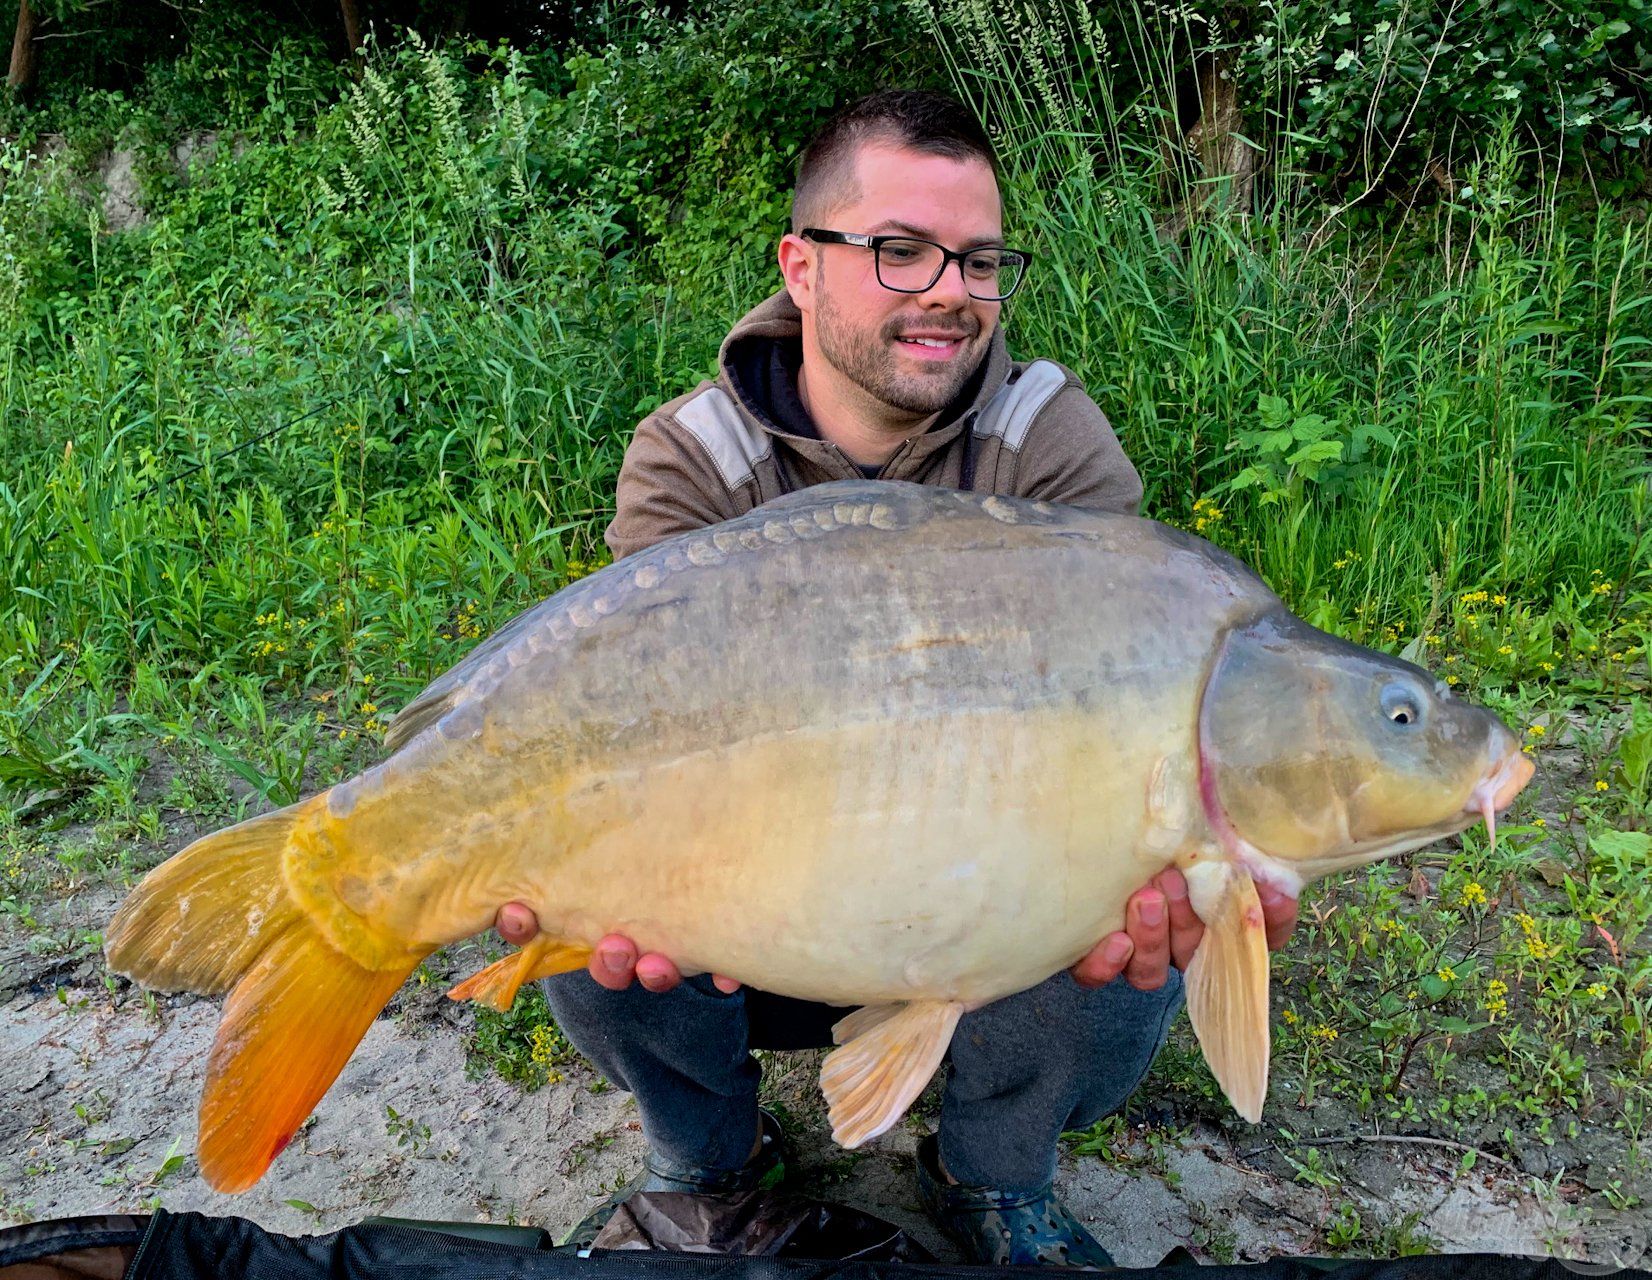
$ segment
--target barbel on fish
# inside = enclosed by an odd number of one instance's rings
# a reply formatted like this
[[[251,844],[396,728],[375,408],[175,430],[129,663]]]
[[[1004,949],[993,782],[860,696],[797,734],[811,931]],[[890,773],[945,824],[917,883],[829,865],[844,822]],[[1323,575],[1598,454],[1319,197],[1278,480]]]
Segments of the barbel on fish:
[[[891,482],[851,481],[812,487],[721,525],[682,534],[575,583],[505,626],[408,704],[390,727],[386,760],[317,796],[202,839],[148,874],[105,932],[109,966],[151,988],[227,994],[202,1097],[198,1146],[203,1176],[222,1191],[256,1183],[326,1091],[377,1014],[419,962],[438,947],[489,928],[501,903],[521,900],[537,912],[542,935],[453,990],[504,1009],[525,981],[583,966],[598,938],[616,930],[692,972],[716,972],[776,993],[862,1008],[841,1022],[821,1076],[836,1140],[853,1147],[890,1127],[930,1079],[963,1012],[1044,981],[1122,925],[1126,898],[1163,868],[1181,868],[1206,931],[1186,977],[1190,1019],[1215,1076],[1241,1115],[1260,1117],[1268,1066],[1268,959],[1255,880],[1296,892],[1306,880],[1422,846],[1507,807],[1533,772],[1513,733],[1418,667],[1330,636],[1296,619],[1251,570],[1209,543],[1151,520]]]

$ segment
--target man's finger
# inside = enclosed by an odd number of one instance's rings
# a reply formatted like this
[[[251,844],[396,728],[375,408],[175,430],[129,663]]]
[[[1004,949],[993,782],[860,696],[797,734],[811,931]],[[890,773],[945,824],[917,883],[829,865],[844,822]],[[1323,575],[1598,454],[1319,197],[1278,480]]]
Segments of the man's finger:
[[[636,949],[629,939],[621,935],[611,934],[600,940],[588,964],[588,971],[598,984],[612,991],[622,991],[629,987],[634,977],[638,960]]]
[[[1170,959],[1168,923],[1165,896],[1156,889],[1150,888],[1134,894],[1127,905],[1126,930],[1134,944],[1134,951],[1124,971],[1125,979],[1138,990],[1151,991],[1161,988],[1167,979]]]
[[[1192,908],[1185,879],[1179,871],[1172,869],[1162,874],[1157,881],[1166,898],[1169,920],[1169,941],[1171,960],[1175,967],[1185,971],[1190,964],[1204,933],[1204,925]]]
[[[676,987],[681,981],[681,974],[675,964],[666,957],[657,953],[644,953],[636,962],[636,978],[647,990],[657,993],[666,992]]]
[[[1297,898],[1266,885],[1258,885],[1258,894],[1263,913],[1269,950],[1280,950],[1286,945],[1298,922],[1299,904]]]
[[[726,994],[732,994],[740,989],[741,983],[737,980],[722,975],[712,974],[712,981],[716,989]]]
[[[1109,935],[1068,971],[1082,988],[1097,988],[1113,981],[1122,973],[1134,950],[1134,945],[1128,934],[1121,931]]]
[[[500,907],[496,914],[495,927],[502,940],[513,945],[523,946],[540,932],[536,916],[528,905],[518,902],[509,902]]]

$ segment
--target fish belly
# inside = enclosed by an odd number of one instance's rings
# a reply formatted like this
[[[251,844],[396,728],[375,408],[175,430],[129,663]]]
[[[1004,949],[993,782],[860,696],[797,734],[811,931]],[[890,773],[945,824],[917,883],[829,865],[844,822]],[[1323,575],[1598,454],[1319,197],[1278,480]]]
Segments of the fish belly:
[[[750,740],[623,774],[604,773],[570,789],[562,804],[570,852],[547,866],[533,896],[545,929],[566,940],[589,944],[613,929],[671,957],[687,972],[716,971],[774,993],[845,1004],[938,997],[979,1004],[1035,984],[1071,962],[1122,921],[1124,900],[1174,857],[1173,843],[1144,841],[1146,779],[1135,742],[1099,739],[1092,723],[1071,715],[979,712],[899,724],[869,723]]]

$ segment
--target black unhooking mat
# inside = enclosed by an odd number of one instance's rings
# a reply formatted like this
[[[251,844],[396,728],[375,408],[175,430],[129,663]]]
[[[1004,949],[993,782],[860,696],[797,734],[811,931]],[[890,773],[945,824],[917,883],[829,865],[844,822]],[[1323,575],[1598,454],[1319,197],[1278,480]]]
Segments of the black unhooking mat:
[[[270,1233],[243,1219],[161,1211],[148,1218],[128,1216],[59,1220],[0,1230],[0,1280],[369,1280],[667,1280],[986,1280],[1012,1273],[1052,1280],[1052,1271],[1042,1268],[989,1269],[918,1262],[789,1256],[727,1256],[639,1250],[594,1251],[587,1257],[552,1248],[548,1234],[537,1229],[443,1224],[365,1223],[322,1236],[288,1237]],[[1625,1280],[1652,1280],[1652,1271],[1480,1254],[1459,1254],[1382,1261],[1287,1258],[1263,1264],[1197,1267],[1201,1280],[1361,1280],[1571,1280],[1578,1275],[1615,1275]],[[862,1232],[879,1221],[839,1206],[817,1205],[811,1226],[808,1213],[791,1239],[822,1249],[833,1237],[832,1209]],[[1127,1280],[1188,1280],[1187,1264],[1117,1270]]]

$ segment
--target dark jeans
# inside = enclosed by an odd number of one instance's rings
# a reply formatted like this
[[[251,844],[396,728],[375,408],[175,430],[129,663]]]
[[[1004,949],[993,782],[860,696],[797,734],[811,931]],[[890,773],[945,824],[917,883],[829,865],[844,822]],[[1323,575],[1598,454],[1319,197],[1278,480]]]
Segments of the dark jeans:
[[[1163,989],[1139,992],[1120,979],[1094,991],[1079,987],[1065,971],[1026,991],[991,1004],[961,1018],[947,1055],[939,1137],[941,1160],[950,1174],[963,1184],[1023,1193],[1040,1189],[1054,1177],[1059,1134],[1120,1109],[1143,1079],[1183,1001],[1181,974],[1173,970]],[[551,1012],[570,1041],[610,1080],[635,1094],[649,1146],[667,1163],[720,1173],[744,1165],[758,1131],[757,1096],[760,1068],[748,1050],[830,1045],[830,1026],[849,1011],[746,989],[724,996],[706,976],[687,980],[668,994],[654,994],[635,984],[625,992],[610,992],[578,970],[543,981]]]

